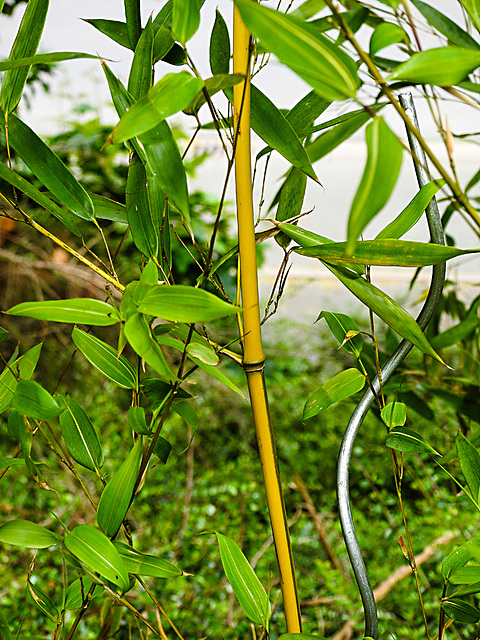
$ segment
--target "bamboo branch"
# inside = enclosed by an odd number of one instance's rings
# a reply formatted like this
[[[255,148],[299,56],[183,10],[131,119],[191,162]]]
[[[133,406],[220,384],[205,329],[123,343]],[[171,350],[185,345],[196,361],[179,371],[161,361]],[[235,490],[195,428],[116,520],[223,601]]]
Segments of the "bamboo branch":
[[[234,35],[233,72],[245,74],[245,80],[234,87],[234,118],[237,140],[235,152],[235,168],[241,288],[244,326],[243,337],[244,360],[243,364],[247,379],[263,474],[266,494],[279,569],[287,628],[288,633],[301,633],[301,616],[289,533],[272,427],[270,421],[264,375],[265,356],[263,351],[260,324],[257,266],[252,191],[250,135],[250,59],[251,37],[240,16],[238,9],[234,8]]]

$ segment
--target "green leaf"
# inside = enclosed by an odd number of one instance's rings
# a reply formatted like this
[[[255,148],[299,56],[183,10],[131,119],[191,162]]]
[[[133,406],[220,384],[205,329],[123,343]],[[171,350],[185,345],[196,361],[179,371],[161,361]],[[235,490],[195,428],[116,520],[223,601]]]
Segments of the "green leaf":
[[[220,361],[219,357],[209,343],[205,340],[203,343],[199,342],[193,342],[188,345],[186,350],[188,356],[196,359],[200,360],[206,364],[213,366],[217,366]]]
[[[41,320],[70,323],[79,323],[97,326],[110,326],[115,324],[119,321],[117,309],[109,304],[98,300],[86,298],[74,298],[65,300],[36,301],[21,303],[17,305],[5,312],[10,315],[19,316],[23,316]]]
[[[103,464],[103,452],[96,432],[93,425],[82,407],[74,400],[70,398],[62,398],[65,410],[60,416],[60,423],[62,434],[69,452],[74,460],[84,467],[98,473]]]
[[[26,589],[27,595],[27,599],[33,604],[54,623],[58,623],[60,618],[59,612],[47,594],[35,584],[32,583],[31,580],[27,580],[27,585]]]
[[[53,151],[23,122],[13,114],[8,114],[8,137],[10,145],[17,153],[38,179],[51,193],[56,198],[73,213],[83,219],[90,220],[94,219],[94,210],[92,202],[89,196],[67,167]],[[0,127],[5,134],[5,119],[3,113],[0,113]]]
[[[85,19],[84,21],[91,25],[95,28],[118,44],[127,48],[131,48],[129,39],[127,26],[126,23],[114,20],[100,19]]]
[[[142,458],[143,448],[141,438],[139,438],[133,448],[129,453],[126,459],[103,490],[97,510],[97,522],[101,530],[109,537],[116,535],[124,519],[132,500],[134,488]]]
[[[200,22],[200,5],[198,0],[173,0],[172,25],[172,33],[175,39],[183,45],[192,38],[198,29]]]
[[[391,131],[381,117],[377,117],[366,129],[366,138],[368,155],[364,172],[352,204],[349,216],[347,234],[347,250],[349,254],[353,253],[358,238],[370,220],[381,210],[388,200],[397,181],[402,161],[402,146],[398,139]]]
[[[393,44],[408,41],[405,31],[397,25],[389,22],[382,22],[374,31],[370,40],[370,57],[374,57],[379,51]]]
[[[75,557],[83,563],[92,571],[99,574],[102,578],[107,580],[118,586],[121,591],[127,591],[129,584],[129,580],[127,571],[122,559],[110,540],[101,532],[89,525],[79,525],[72,530],[65,538],[65,545],[68,550]]]
[[[419,221],[428,205],[440,188],[444,185],[445,181],[443,179],[429,182],[421,188],[404,210],[391,222],[377,234],[376,239],[392,238],[399,239],[406,233]]]
[[[385,425],[390,429],[400,426],[404,425],[406,421],[406,406],[404,403],[395,401],[388,404],[381,410],[381,417]]]
[[[289,171],[285,180],[280,190],[278,206],[275,217],[277,221],[283,221],[296,216],[300,214],[305,196],[307,179],[306,174],[296,167],[292,167]],[[275,236],[275,241],[285,249],[291,241],[285,234],[281,233]]]
[[[244,76],[239,74],[219,74],[205,80],[204,87],[207,93],[210,98],[220,91],[222,91],[230,88],[244,80]],[[207,102],[204,91],[201,91],[195,95],[193,99],[186,108],[183,109],[184,113],[188,115],[196,116],[201,107]]]
[[[286,114],[286,118],[293,128],[299,138],[302,139],[310,133],[315,120],[330,106],[331,102],[320,97],[316,92],[312,90],[294,105],[290,111]]]
[[[234,314],[239,313],[241,309],[222,300],[209,292],[194,287],[182,285],[158,285],[151,288],[139,302],[138,307],[139,312],[174,322],[189,323],[198,323],[208,322]]]
[[[128,81],[128,92],[135,100],[139,100],[151,89],[153,78],[152,72],[153,60],[153,44],[154,34],[151,19],[149,19],[147,24],[140,37],[136,45],[134,52],[134,57],[130,69]]]
[[[128,341],[136,353],[164,379],[170,381],[176,380],[176,376],[171,370],[159,345],[153,337],[149,326],[144,316],[138,313],[130,316],[125,325],[125,335]]]
[[[455,47],[440,47],[413,54],[407,61],[401,64],[388,76],[387,81],[401,80],[413,83],[447,86],[455,85],[461,82],[480,65],[480,51],[469,49],[462,49]]]
[[[444,560],[442,564],[442,576],[445,581],[449,580],[452,573],[465,566],[472,558],[471,550],[472,544],[479,544],[479,540],[475,538],[451,552]]]
[[[81,235],[70,213],[65,211],[21,176],[2,163],[0,163],[0,178],[4,180],[26,195],[62,222],[72,233],[78,237]]]
[[[328,100],[342,100],[355,97],[357,89],[360,83],[354,61],[341,49],[312,26],[299,19],[245,0],[237,0],[237,5],[246,25],[268,50],[275,54],[280,61],[288,66],[315,89],[320,96]]]
[[[476,27],[477,31],[480,31],[480,8],[478,0],[458,0],[463,7],[464,7],[468,14],[474,26]]]
[[[137,575],[164,578],[168,578],[177,577],[183,575],[183,571],[171,563],[152,555],[139,552],[132,547],[119,541],[114,541],[114,545],[121,557],[127,569],[128,573]]]
[[[456,446],[461,468],[469,489],[473,498],[476,503],[479,503],[480,497],[480,455],[476,447],[459,431],[456,438]]]
[[[82,576],[71,583],[66,590],[65,607],[66,610],[74,610],[78,609],[84,605],[86,600],[86,597],[93,584],[91,580],[85,576]],[[95,585],[92,598],[94,598],[104,592],[103,588],[99,585]]]
[[[41,54],[19,59],[0,60],[0,72],[25,67],[30,67],[31,65],[40,64],[44,65],[48,64],[52,64],[63,61],[78,59],[99,59],[99,56],[78,52],[52,52],[54,53]]]
[[[167,440],[161,436],[159,436],[156,442],[153,450],[155,455],[158,457],[161,463],[166,464],[172,448],[171,444]]]
[[[358,241],[353,253],[347,255],[348,243],[342,242],[324,244],[295,250],[300,254],[321,259],[323,261],[344,266],[353,264],[364,265],[408,267],[419,267],[438,264],[455,257],[480,252],[480,249],[463,250],[448,246],[429,243],[390,239],[379,239],[368,241]]]
[[[149,190],[147,186],[147,175],[145,167],[135,151],[130,157],[126,189],[126,206],[128,222],[134,243],[141,253],[150,258],[157,259],[160,245],[160,220],[161,210],[151,207],[149,196]]]
[[[6,330],[1,327],[0,328],[0,343],[1,343],[6,340],[9,334],[9,331]]]
[[[13,399],[13,406],[20,412],[29,417],[44,421],[50,420],[58,416],[63,410],[49,393],[41,385],[36,382],[28,380],[19,380],[15,392]]]
[[[193,433],[195,431],[198,425],[198,417],[192,404],[186,401],[182,400],[173,403],[173,408],[183,419],[192,429]]]
[[[119,143],[133,137],[138,136],[155,127],[167,117],[176,113],[187,107],[198,93],[202,90],[204,83],[200,78],[196,78],[186,71],[178,73],[173,73],[163,76],[161,80],[155,84],[145,96],[141,98],[123,115],[113,131],[111,138],[114,143]]]
[[[356,369],[351,368],[341,372],[333,377],[309,397],[304,407],[302,420],[304,421],[311,418],[330,406],[351,396],[361,390],[365,384],[365,375]]]
[[[222,564],[227,578],[246,616],[255,623],[264,627],[268,634],[269,623],[271,615],[271,608],[268,596],[259,580],[238,545],[231,539],[215,531],[217,537]]]
[[[125,15],[130,46],[134,50],[142,32],[140,6],[140,0],[124,0]]]
[[[50,0],[29,0],[9,56],[9,60],[21,59],[33,56],[36,52],[43,30]],[[8,114],[14,111],[20,101],[31,67],[22,67],[5,71],[0,92],[0,105],[4,113]]]
[[[460,48],[480,49],[480,45],[465,31],[461,27],[439,11],[433,7],[420,0],[412,0],[412,3],[420,13],[424,16],[431,26],[448,38],[449,42]]]
[[[389,432],[386,439],[386,446],[402,452],[417,452],[419,453],[426,452],[431,455],[442,456],[417,433],[405,427],[401,426],[400,427],[396,427]]]
[[[363,346],[363,339],[359,331],[357,323],[351,318],[345,314],[322,311],[318,317],[317,321],[324,317],[332,333],[342,347],[357,358],[360,357]]]
[[[361,112],[335,125],[329,130],[319,136],[312,142],[308,144],[306,148],[309,157],[312,163],[316,162],[324,157],[343,142],[348,139],[366,123],[370,120],[370,115],[363,110]]]
[[[40,343],[26,352],[25,354],[11,363],[5,368],[0,376],[0,414],[7,409],[14,395],[17,385],[17,378],[29,380],[34,371],[43,345]]]
[[[0,541],[4,543],[29,548],[39,549],[49,547],[53,545],[58,545],[62,540],[61,536],[35,523],[25,520],[20,519],[7,522],[0,526]]]
[[[459,569],[454,572],[450,575],[449,580],[451,584],[460,585],[471,585],[480,582],[480,566],[468,566]]]
[[[171,30],[172,12],[173,4],[172,0],[168,0],[159,12],[152,23],[155,35],[153,48],[154,62],[164,58],[171,51],[174,46],[174,40],[172,36]]]
[[[215,20],[211,35],[210,42],[209,55],[210,67],[212,74],[216,75],[221,74],[229,74],[231,52],[229,32],[225,21],[217,7],[216,11]]]
[[[77,328],[73,328],[72,337],[74,342],[90,363],[94,366],[105,376],[120,386],[127,389],[138,389],[138,380],[136,371],[124,356],[117,354],[116,350],[97,338]]]
[[[441,608],[447,616],[457,622],[470,623],[476,623],[480,621],[480,610],[477,608],[459,599],[453,598],[446,601],[442,602]]]
[[[97,219],[104,219],[122,223],[128,223],[126,209],[125,205],[103,196],[94,194],[89,194],[94,205],[95,217]]]
[[[129,423],[131,427],[137,434],[142,435],[151,435],[151,432],[146,422],[145,415],[145,409],[142,407],[131,407],[128,411],[128,417]]]

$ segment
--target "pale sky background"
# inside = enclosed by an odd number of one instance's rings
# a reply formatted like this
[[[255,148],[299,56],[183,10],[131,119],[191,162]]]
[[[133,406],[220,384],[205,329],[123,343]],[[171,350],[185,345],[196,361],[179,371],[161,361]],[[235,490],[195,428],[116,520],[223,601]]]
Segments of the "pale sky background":
[[[39,51],[80,51],[100,55],[113,61],[107,64],[126,84],[132,53],[111,41],[80,18],[104,18],[124,20],[123,0],[74,0],[51,0],[49,13]],[[336,240],[344,240],[348,213],[365,163],[365,147],[363,132],[314,166],[324,188],[310,183],[304,209],[316,209],[302,222],[305,227]],[[72,106],[84,102],[96,108],[103,121],[114,124],[116,116],[109,104],[109,92],[98,61],[75,60],[57,65],[50,94],[37,93],[33,100],[33,110],[23,109],[21,115],[40,134],[46,135],[63,127],[71,112]],[[309,91],[309,87],[285,67],[274,59],[258,77],[258,85],[279,107],[288,108]],[[217,6],[227,22],[231,22],[232,0],[206,1],[204,5],[200,30],[188,45],[189,52],[201,74],[208,78],[208,44]],[[391,201],[369,227],[365,237],[373,237],[379,228],[403,209],[418,189],[409,158],[404,157],[402,172]],[[199,147],[211,151],[211,158],[198,173],[196,185],[205,191],[218,194],[225,169],[219,170],[220,153],[216,149],[216,140],[207,132],[199,137]],[[453,132],[480,131],[480,112],[446,102],[444,107]],[[455,154],[460,180],[464,185],[479,167],[479,147],[473,143],[456,142]],[[25,7],[22,3],[11,18],[0,16],[0,58],[7,57]],[[444,152],[424,105],[417,102],[421,130],[439,154]],[[270,186],[266,193],[266,203],[270,202],[279,185],[279,181],[287,165],[275,153],[270,164]],[[297,277],[314,275],[323,279],[327,275],[318,262],[298,256],[293,271]],[[461,24],[461,13],[456,0],[437,0],[433,5]],[[478,241],[459,218],[455,233],[459,246],[475,246]],[[263,277],[270,280],[282,252],[272,244],[272,249],[268,251]],[[479,263],[477,257],[463,260],[462,277],[476,280]],[[142,0],[143,21],[162,7],[164,1]],[[400,276],[402,283],[411,276],[410,270],[391,269],[381,274],[395,283]],[[160,62],[156,68],[157,76],[180,69]],[[411,239],[425,240],[425,226],[420,224],[411,234]],[[399,133],[403,133],[397,117],[386,115],[390,125]],[[336,116],[340,111],[327,110],[324,120]],[[263,147],[263,143],[254,141],[254,153]],[[451,271],[453,277],[459,270],[457,259]],[[422,33],[421,37],[428,47],[428,33]]]

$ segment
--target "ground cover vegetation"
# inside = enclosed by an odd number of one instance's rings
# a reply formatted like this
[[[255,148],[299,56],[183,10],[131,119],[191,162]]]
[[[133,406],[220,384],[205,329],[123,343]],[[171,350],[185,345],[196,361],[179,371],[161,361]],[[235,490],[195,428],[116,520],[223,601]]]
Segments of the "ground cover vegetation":
[[[275,9],[244,0],[235,3],[232,34],[219,10],[211,27],[208,70],[189,56],[189,42],[198,30],[202,8],[196,0],[171,0],[142,22],[140,0],[125,0],[125,22],[92,18],[91,26],[133,53],[127,86],[100,60],[119,120],[110,127],[80,118],[57,136],[44,141],[23,121],[18,106],[28,85],[30,68],[87,55],[81,52],[37,53],[49,2],[29,0],[9,59],[0,62],[2,159],[0,167],[2,292],[0,397],[2,517],[0,524],[1,593],[0,638],[284,638],[412,638],[479,637],[480,540],[477,536],[480,487],[478,372],[478,297],[464,298],[455,283],[445,280],[444,261],[477,252],[480,222],[476,192],[480,170],[461,185],[455,163],[455,137],[444,115],[454,102],[477,113],[480,9],[474,0],[460,0],[461,24],[420,0],[376,2],[314,0]],[[356,319],[337,308],[319,309],[315,327],[268,319],[263,346],[257,280],[257,246],[277,241],[284,253],[269,308],[280,305],[292,251],[319,260],[366,308]],[[320,160],[363,128],[368,156],[347,220],[346,240],[340,243],[309,231],[303,204],[308,181],[322,182]],[[375,265],[421,269],[433,266],[430,291],[417,319],[374,284]],[[190,142],[205,128],[215,129],[225,154],[223,190],[214,197],[188,189],[189,175],[201,161]],[[255,77],[274,55],[312,87],[287,111],[255,87]],[[419,192],[372,241],[366,227],[390,199],[403,160],[416,166]],[[265,163],[270,154],[281,154],[291,165],[274,200],[253,214],[251,162]],[[421,135],[408,89],[427,102],[447,159],[442,162]],[[455,247],[455,226],[462,217],[471,228],[471,248]],[[237,236],[233,236],[226,186],[235,173]],[[426,215],[430,232],[424,243],[402,239]],[[171,117],[183,110],[196,124],[186,137],[173,127]],[[251,158],[250,130],[266,143],[256,159]],[[393,116],[405,127],[407,142],[391,129]],[[477,130],[461,134],[475,143]]]

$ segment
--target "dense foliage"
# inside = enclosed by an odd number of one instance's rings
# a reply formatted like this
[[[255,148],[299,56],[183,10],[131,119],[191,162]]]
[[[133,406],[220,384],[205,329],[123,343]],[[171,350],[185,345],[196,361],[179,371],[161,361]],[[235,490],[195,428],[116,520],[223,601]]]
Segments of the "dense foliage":
[[[476,521],[480,507],[479,400],[479,296],[464,299],[454,283],[444,280],[444,261],[479,251],[455,247],[455,225],[461,216],[469,222],[474,246],[480,234],[477,188],[480,170],[464,185],[458,181],[453,137],[443,113],[454,101],[477,112],[480,10],[475,0],[459,1],[462,25],[420,0],[375,2],[315,0],[274,10],[246,0],[236,2],[232,47],[227,22],[218,10],[211,29],[208,70],[199,69],[189,55],[189,42],[198,30],[201,8],[197,0],[170,0],[143,23],[140,0],[125,0],[125,22],[91,19],[91,26],[133,53],[127,87],[101,62],[119,120],[112,129],[95,120],[79,122],[44,142],[19,116],[30,69],[88,55],[80,52],[37,54],[49,0],[29,0],[9,60],[1,61],[0,122],[3,161],[0,167],[1,351],[0,397],[1,487],[0,558],[2,562],[0,638],[218,637],[349,638],[359,635],[366,615],[365,636],[373,636],[381,637],[410,638],[479,637],[480,547]],[[280,305],[292,251],[319,261],[364,305],[356,319],[338,308],[319,309],[315,327],[269,319],[261,339],[256,266],[257,245],[276,241],[284,252],[269,308]],[[367,153],[364,171],[348,215],[345,243],[309,231],[302,215],[307,183],[322,180],[316,163],[364,127]],[[430,292],[417,320],[375,284],[372,265],[421,269],[434,265]],[[258,158],[279,153],[290,165],[268,214],[261,209],[263,226],[254,224],[249,129],[266,143]],[[223,188],[216,199],[189,189],[189,175],[201,161],[190,144],[203,128],[215,129],[225,154]],[[312,87],[289,111],[275,105],[250,79],[267,61],[271,53]],[[389,201],[403,162],[413,162],[419,179],[419,193],[373,240],[367,239],[369,223]],[[406,86],[425,98],[448,160],[444,163],[421,136]],[[235,171],[238,237],[234,237],[225,191]],[[402,239],[427,212],[431,241],[415,242]],[[168,119],[181,111],[194,117],[197,127],[185,137]],[[371,585],[363,575],[346,501],[352,510]],[[342,527],[364,602],[363,613],[342,537]],[[348,422],[339,464],[338,503],[335,492],[336,457]],[[159,62],[170,64],[169,73],[158,74]],[[398,134],[398,123],[406,128],[408,144]],[[477,130],[461,135],[476,141]]]

